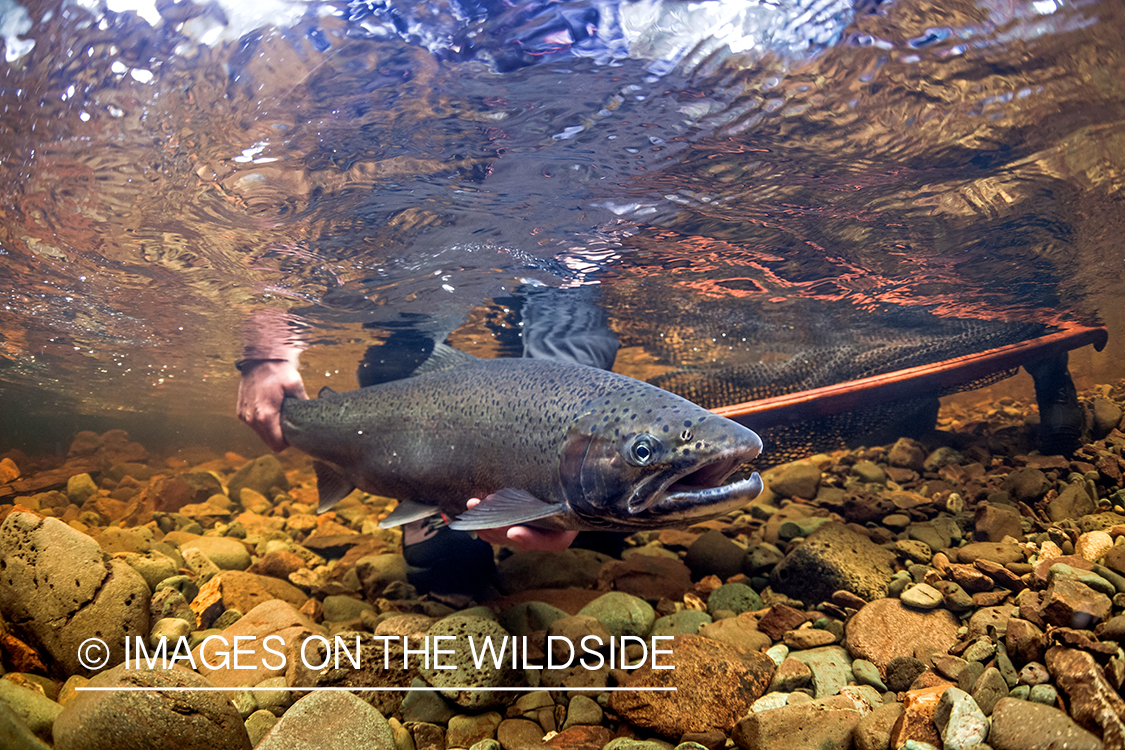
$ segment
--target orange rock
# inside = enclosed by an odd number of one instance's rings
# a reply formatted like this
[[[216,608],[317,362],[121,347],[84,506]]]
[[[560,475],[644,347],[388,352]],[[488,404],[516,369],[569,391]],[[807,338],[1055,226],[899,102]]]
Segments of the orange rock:
[[[0,635],[0,650],[4,653],[5,661],[10,664],[15,672],[25,672],[46,673],[46,668],[35,649],[14,636],[5,633]]]
[[[19,468],[12,459],[6,457],[0,461],[0,484],[5,484],[18,479],[21,475]]]
[[[937,728],[933,721],[935,712],[941,697],[952,685],[945,684],[915,690],[911,690],[904,694],[903,706],[904,710],[902,715],[896,723],[891,734],[891,747],[900,747],[911,739],[928,743],[936,747],[942,747],[942,741]]]

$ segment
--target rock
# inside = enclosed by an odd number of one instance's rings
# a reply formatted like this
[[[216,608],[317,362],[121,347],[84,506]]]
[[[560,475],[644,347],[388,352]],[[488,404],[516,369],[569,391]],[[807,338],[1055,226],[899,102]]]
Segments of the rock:
[[[835,644],[838,639],[834,632],[813,628],[801,628],[786,632],[783,637],[783,642],[793,650],[806,650]]]
[[[200,673],[218,687],[254,686],[267,679],[285,675],[290,660],[300,658],[299,653],[291,654],[290,649],[300,647],[304,638],[311,634],[323,634],[324,630],[295,609],[292,605],[280,600],[268,600],[247,612],[215,638],[201,644],[192,652]],[[236,637],[246,639],[239,641],[240,654],[237,660],[237,669],[233,654]]]
[[[88,498],[97,495],[98,489],[96,484],[88,473],[83,473],[70,477],[67,483],[66,493],[70,502],[75,505],[82,506]]]
[[[1102,750],[1103,744],[1096,736],[1081,728],[1062,711],[1055,708],[1013,698],[1004,698],[997,703],[991,718],[991,727],[988,743],[996,750],[1058,750],[1062,748],[1069,750]]]
[[[1026,467],[1017,469],[1010,473],[1004,485],[1016,500],[1030,504],[1035,502],[1045,495],[1050,487],[1050,483],[1045,473],[1037,468]]]
[[[991,715],[997,702],[1008,696],[1009,690],[1008,686],[1000,671],[994,667],[988,667],[972,686],[971,696],[983,713],[987,716]]]
[[[610,730],[602,726],[580,725],[565,729],[545,742],[545,746],[562,750],[598,750],[609,745],[613,741],[614,735]]]
[[[203,536],[181,545],[180,550],[198,549],[221,570],[230,570],[243,571],[251,566],[251,557],[244,544],[236,539],[224,537]]]
[[[599,597],[582,608],[578,614],[593,617],[605,625],[614,637],[625,635],[644,636],[650,631],[655,621],[655,611],[647,602],[634,596],[620,592],[609,592]]]
[[[856,750],[888,750],[892,729],[903,713],[902,703],[892,702],[877,707],[870,713],[862,718],[856,725],[853,737]]]
[[[766,634],[773,640],[781,640],[785,633],[798,627],[809,619],[803,612],[787,605],[774,605],[759,619],[757,629]]]
[[[651,662],[626,676],[626,687],[676,687],[674,692],[625,691],[612,693],[609,707],[633,725],[649,728],[667,737],[678,738],[686,732],[698,732],[716,729],[728,732],[767,688],[774,672],[774,662],[764,654],[747,652],[701,636],[683,635],[665,643],[664,647],[671,650],[671,656],[664,657],[675,669],[653,669]]]
[[[1007,623],[1005,638],[1005,644],[1009,655],[1015,663],[1020,665],[1030,662],[1038,662],[1043,660],[1045,644],[1044,634],[1038,627],[1029,621],[1018,618],[1011,618]]]
[[[426,682],[439,689],[444,697],[463,707],[475,709],[488,708],[505,702],[505,694],[497,691],[472,691],[451,689],[455,687],[510,687],[517,684],[521,676],[511,665],[510,660],[505,660],[499,669],[491,660],[485,659],[479,669],[474,664],[473,649],[482,650],[487,639],[491,639],[497,654],[510,636],[496,621],[478,617],[452,616],[436,622],[427,632],[427,638],[449,638],[441,642],[442,648],[451,652],[442,655],[440,666],[435,658],[421,668],[419,673]]]
[[[78,660],[79,647],[87,638],[98,637],[109,646],[107,667],[124,661],[124,639],[137,636],[147,638],[149,630],[149,589],[143,578],[122,560],[111,560],[107,563],[97,542],[56,519],[38,517],[26,512],[12,512],[0,527],[0,610],[6,620],[15,623],[48,652],[59,669],[67,674],[92,674]]]
[[[935,609],[943,604],[943,596],[941,592],[926,583],[921,583],[905,589],[900,596],[902,603],[915,609],[926,610]]]
[[[276,724],[278,720],[276,716],[269,711],[263,710],[257,710],[245,719],[245,726],[252,746],[257,747],[262,739]]]
[[[569,616],[567,612],[554,606],[542,602],[530,601],[503,610],[499,615],[499,621],[506,631],[517,636],[527,635],[539,631],[547,630],[556,621]]]
[[[725,643],[747,652],[756,652],[769,647],[771,642],[770,636],[758,630],[756,618],[748,613],[734,617],[725,618],[702,626],[699,630],[699,634],[710,639]]]
[[[153,491],[155,495],[154,504],[154,511],[171,513],[178,512],[186,506],[206,503],[209,498],[223,492],[221,484],[212,474],[205,472],[192,472],[166,478],[157,482]]]
[[[1048,503],[1047,514],[1051,521],[1056,523],[1066,519],[1074,519],[1092,513],[1096,510],[1095,504],[1087,492],[1085,481],[1079,480],[1068,485],[1059,493],[1058,497]]]
[[[69,700],[54,724],[55,750],[115,750],[174,747],[186,750],[250,749],[251,745],[243,721],[227,696],[217,692],[179,690],[175,692],[106,690],[79,693]],[[89,682],[90,687],[212,688],[213,684],[193,672],[183,669],[154,670],[131,668],[122,665],[96,675]]]
[[[371,705],[349,692],[318,692],[309,694],[294,703],[256,747],[256,750],[295,750],[309,748],[320,750],[353,750],[357,748],[390,749],[395,747],[393,732],[387,720]]]
[[[743,563],[748,551],[717,530],[709,530],[700,535],[689,547],[684,561],[696,578],[700,578],[710,575],[715,575],[724,580],[741,572]]]
[[[281,579],[288,580],[289,574],[307,567],[303,558],[296,554],[287,550],[273,550],[264,555],[256,562],[246,569],[246,572]]]
[[[6,704],[36,736],[47,742],[51,741],[52,727],[62,709],[60,705],[47,697],[39,690],[21,685],[9,679],[0,679],[0,703]]]
[[[922,471],[926,455],[923,447],[917,441],[907,438],[900,438],[892,447],[887,456],[887,461],[891,466],[909,469],[918,472]]]
[[[502,721],[498,727],[496,736],[503,750],[529,750],[541,748],[543,744],[542,739],[545,732],[538,723],[526,719],[514,718]]]
[[[1055,646],[1048,651],[1046,657],[1047,667],[1057,683],[1067,695],[1071,717],[1086,729],[1099,731],[1107,747],[1114,748],[1125,747],[1125,703],[1118,692],[1111,687],[1100,667],[1088,652]]]
[[[704,612],[686,609],[657,619],[651,631],[651,636],[698,634],[702,627],[712,623],[712,617]]]
[[[886,684],[893,693],[906,692],[914,682],[926,669],[925,663],[912,656],[895,656],[885,667]]]
[[[880,599],[868,604],[849,620],[845,629],[845,644],[848,651],[854,658],[863,658],[873,663],[882,671],[892,659],[898,656],[912,656],[916,654],[945,653],[957,642],[960,623],[949,611],[942,609],[927,611],[911,610],[896,599]]]
[[[1087,629],[1108,618],[1111,610],[1111,601],[1107,596],[1072,578],[1055,576],[1043,595],[1040,615],[1047,623],[1061,627],[1080,629]]]
[[[454,708],[435,691],[423,690],[406,693],[402,701],[401,715],[404,722],[421,722],[433,724],[445,725],[454,715]],[[425,688],[426,682],[417,677],[411,683],[410,688]]]
[[[150,590],[154,590],[164,580],[177,574],[178,568],[176,561],[158,552],[150,551],[143,554],[131,553],[125,553],[121,558],[144,579]]]
[[[613,558],[589,550],[569,549],[562,552],[531,551],[515,553],[497,565],[500,589],[509,594],[538,589],[591,588],[596,585],[601,567]]]
[[[989,726],[988,719],[969,694],[957,688],[950,688],[942,694],[934,715],[934,721],[940,734],[944,750],[964,750],[984,741],[987,737]]]
[[[815,603],[828,599],[837,589],[848,591],[868,601],[884,596],[894,571],[894,553],[873,543],[870,539],[838,523],[829,523],[822,526],[802,543],[796,546],[773,570],[770,577],[772,589],[809,603]]]
[[[815,497],[821,480],[821,472],[818,466],[814,463],[806,461],[798,461],[776,467],[764,473],[763,479],[767,487],[775,493],[780,498],[796,497],[806,499],[811,499]]]
[[[628,560],[607,562],[599,572],[599,589],[620,591],[650,601],[656,601],[663,598],[673,601],[682,600],[684,594],[692,588],[691,573],[688,567],[680,560],[648,555],[633,555]]]
[[[365,601],[347,595],[334,595],[325,597],[323,601],[323,620],[329,622],[344,622],[359,619],[363,612],[374,612],[374,608]]]
[[[1108,399],[1096,396],[1092,401],[1093,420],[1092,431],[1095,440],[1104,438],[1121,423],[1123,412],[1122,408]]]
[[[272,490],[279,489],[284,491],[289,489],[289,484],[285,476],[279,460],[273,454],[265,454],[243,466],[232,476],[228,483],[228,491],[229,497],[236,501],[241,499],[241,490],[246,487],[266,497],[272,497]]]
[[[994,505],[986,502],[978,505],[975,512],[974,521],[975,530],[974,537],[977,541],[990,542],[1000,542],[1006,537],[1020,538],[1022,534],[1021,518],[1020,514],[1016,509],[1009,506],[998,504]]]
[[[880,692],[886,692],[888,689],[883,680],[878,668],[872,663],[865,659],[855,659],[852,663],[851,667],[855,681],[859,685],[865,685],[873,687]]]
[[[817,648],[792,652],[789,657],[804,663],[812,672],[815,689],[815,698],[824,698],[838,693],[854,679],[850,666],[851,661],[845,649],[839,646],[825,646]]]
[[[1004,565],[1011,563],[1023,563],[1026,559],[1023,548],[1016,544],[997,542],[973,542],[965,545],[957,549],[957,557],[959,562],[965,564],[972,564],[979,559],[987,560]]]
[[[1114,546],[1113,537],[1106,531],[1090,531],[1080,535],[1075,545],[1075,555],[1092,562],[1096,562],[1102,559]]]
[[[707,600],[708,612],[713,616],[717,611],[724,610],[739,614],[762,609],[763,605],[761,598],[751,587],[741,583],[729,583],[721,586],[713,591]]]
[[[855,476],[860,482],[871,484],[886,484],[886,474],[878,465],[870,461],[865,460],[856,462],[849,471],[850,475]]]
[[[568,704],[565,722],[563,726],[564,730],[577,725],[597,725],[601,723],[604,717],[604,712],[595,700],[583,694],[573,696]]]
[[[941,747],[941,739],[933,720],[941,695],[950,688],[948,684],[911,690],[903,696],[903,712],[891,733],[891,747],[900,748],[909,740],[926,743],[935,747]]]
[[[730,736],[736,745],[747,750],[846,750],[851,746],[852,734],[864,714],[851,700],[843,696],[836,696],[803,703],[793,703],[774,709],[753,713],[738,722]]]
[[[768,692],[788,693],[806,687],[812,683],[813,675],[809,667],[799,660],[789,656],[778,666],[769,686]]]
[[[307,597],[297,588],[287,582],[265,576],[259,576],[241,571],[230,570],[223,571],[209,582],[208,586],[212,586],[218,591],[222,609],[236,609],[245,613],[250,611],[260,604],[275,599],[279,599],[298,609],[307,601]],[[201,588],[201,593],[193,603],[193,608],[199,613],[198,605],[205,592]]]
[[[39,740],[19,715],[14,712],[4,701],[0,701],[0,745],[7,750],[51,750],[50,746]]]

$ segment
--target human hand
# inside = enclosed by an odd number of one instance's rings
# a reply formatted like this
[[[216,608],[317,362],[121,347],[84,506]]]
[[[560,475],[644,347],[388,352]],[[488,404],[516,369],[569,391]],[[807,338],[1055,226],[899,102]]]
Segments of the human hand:
[[[250,362],[243,365],[238,394],[238,417],[249,425],[272,450],[281,451],[288,445],[282,434],[280,419],[280,410],[283,399],[288,396],[304,399],[308,398],[295,361],[270,359]]]
[[[509,526],[500,528],[477,530],[477,536],[492,544],[509,546],[521,551],[537,550],[542,551],[562,551],[568,548],[577,535],[578,531],[549,531],[523,526]],[[482,501],[478,498],[471,498],[466,506],[470,509]]]

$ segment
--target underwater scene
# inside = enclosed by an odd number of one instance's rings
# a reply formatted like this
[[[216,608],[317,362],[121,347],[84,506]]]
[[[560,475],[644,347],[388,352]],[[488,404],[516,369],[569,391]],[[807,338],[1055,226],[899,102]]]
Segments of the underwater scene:
[[[1101,0],[0,0],[0,748],[7,749],[752,750],[1125,750],[1125,3]]]

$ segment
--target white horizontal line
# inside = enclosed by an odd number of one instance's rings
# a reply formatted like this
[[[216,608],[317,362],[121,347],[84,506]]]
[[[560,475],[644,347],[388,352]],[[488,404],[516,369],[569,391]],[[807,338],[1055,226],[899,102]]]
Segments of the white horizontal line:
[[[639,692],[676,692],[676,687],[551,687],[426,687],[350,687],[328,686],[304,687],[248,686],[226,687],[189,687],[181,686],[159,687],[99,687],[81,686],[74,689],[78,691],[119,692],[215,692],[248,690],[309,692],[330,691],[365,692],[457,691],[474,692],[488,692],[492,691],[521,692],[557,691],[562,692],[622,692],[626,691]]]

